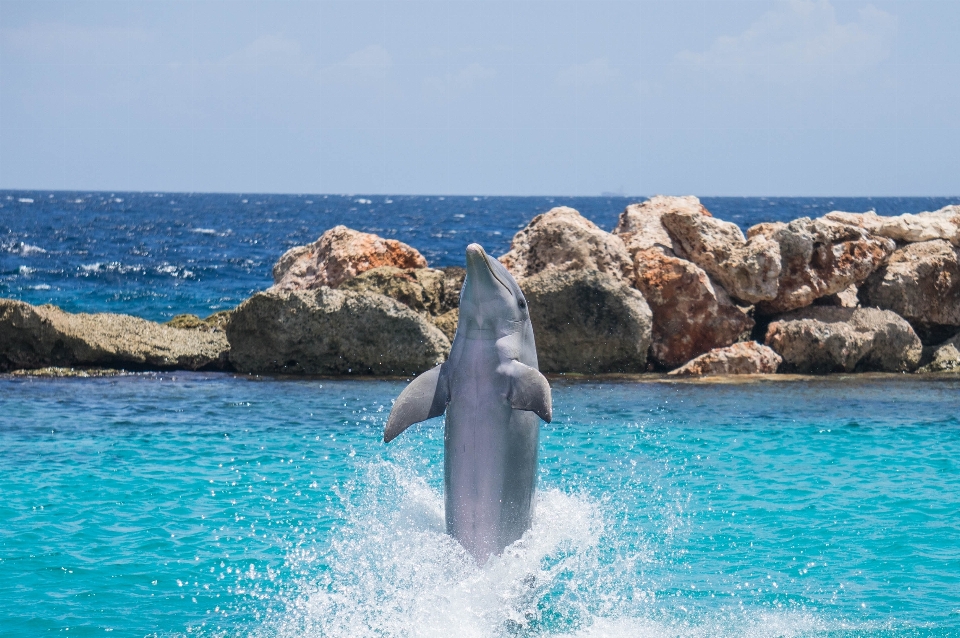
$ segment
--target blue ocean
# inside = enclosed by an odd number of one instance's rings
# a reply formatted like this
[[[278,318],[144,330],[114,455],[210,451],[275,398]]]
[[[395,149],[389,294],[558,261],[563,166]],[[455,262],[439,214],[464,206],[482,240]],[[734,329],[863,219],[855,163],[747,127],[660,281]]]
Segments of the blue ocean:
[[[658,376],[553,378],[554,423],[542,426],[539,485],[533,530],[482,567],[443,532],[442,417],[413,427],[388,446],[381,442],[382,425],[404,380],[271,378],[217,373],[166,372],[83,379],[54,379],[0,375],[0,636],[409,636],[844,637],[959,636],[960,617],[960,377],[886,375],[782,376],[750,382],[675,382]],[[230,307],[271,282],[270,268],[280,253],[340,223],[411,243],[435,266],[461,264],[465,245],[478,240],[494,255],[505,251],[515,230],[554,205],[571,205],[608,230],[630,199],[103,193],[0,191],[0,295],[82,311],[118,311],[161,321],[185,311],[203,316]],[[714,215],[742,225],[848,210],[892,214],[938,209],[955,199],[702,199]]]

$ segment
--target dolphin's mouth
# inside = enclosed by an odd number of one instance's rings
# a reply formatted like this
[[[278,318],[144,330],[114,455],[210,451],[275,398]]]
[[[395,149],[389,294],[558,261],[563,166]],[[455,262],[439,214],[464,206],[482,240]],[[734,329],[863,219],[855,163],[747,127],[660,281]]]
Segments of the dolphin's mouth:
[[[467,248],[468,257],[471,252],[477,252],[482,259],[488,271],[495,280],[508,291],[512,293],[511,289],[494,270],[490,265],[489,261],[489,257],[483,248],[480,244],[472,243]]]

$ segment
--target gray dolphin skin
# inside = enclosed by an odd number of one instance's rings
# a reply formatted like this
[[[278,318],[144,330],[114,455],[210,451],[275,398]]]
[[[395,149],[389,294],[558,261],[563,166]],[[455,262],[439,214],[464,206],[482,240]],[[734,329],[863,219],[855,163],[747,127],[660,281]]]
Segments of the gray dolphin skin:
[[[488,256],[479,244],[470,244],[466,251],[467,273],[460,296],[459,321],[448,361],[416,377],[397,398],[384,431],[384,442],[391,441],[412,424],[446,413],[444,441],[445,511],[447,531],[481,564],[521,537],[531,525],[538,457],[539,417],[549,423],[552,416],[551,390],[545,377],[539,372],[534,337],[525,298],[513,277],[500,262]]]

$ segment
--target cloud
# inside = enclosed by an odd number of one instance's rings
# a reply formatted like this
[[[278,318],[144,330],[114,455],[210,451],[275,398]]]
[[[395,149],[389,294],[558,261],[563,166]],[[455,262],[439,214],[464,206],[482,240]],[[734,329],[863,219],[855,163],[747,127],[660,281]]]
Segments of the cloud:
[[[236,69],[252,72],[256,72],[266,69],[282,69],[297,75],[309,74],[312,70],[314,65],[313,59],[309,56],[305,55],[299,41],[280,35],[270,34],[259,37],[249,44],[224,58],[221,62]]]
[[[424,79],[424,85],[429,91],[448,95],[471,91],[490,80],[494,79],[497,75],[496,70],[486,67],[478,63],[473,63],[455,72],[446,74],[442,77],[432,76]]]
[[[838,20],[835,9],[828,0],[790,0],[778,2],[776,7],[763,15],[739,35],[718,37],[706,51],[698,52],[682,51],[677,58],[681,64],[702,70],[718,78],[727,80],[757,78],[771,83],[792,84],[829,79],[839,79],[852,76],[877,65],[888,57],[891,44],[897,29],[897,21],[895,16],[869,5],[860,9],[856,20],[841,24]]]
[[[606,58],[597,58],[585,63],[571,66],[562,70],[557,74],[556,81],[559,86],[574,88],[587,88],[601,86],[613,81],[619,76],[619,72],[611,66]]]
[[[361,83],[383,81],[386,77],[393,65],[392,59],[388,51],[382,45],[370,45],[351,54],[341,61],[323,68],[321,72],[322,79],[326,82]]]

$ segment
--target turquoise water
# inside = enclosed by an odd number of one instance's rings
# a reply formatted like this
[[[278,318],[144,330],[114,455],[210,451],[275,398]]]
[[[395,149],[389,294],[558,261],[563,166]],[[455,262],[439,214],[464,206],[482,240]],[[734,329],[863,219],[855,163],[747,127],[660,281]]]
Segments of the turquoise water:
[[[960,380],[887,377],[799,380],[733,385],[554,381],[555,423],[543,428],[540,488],[534,528],[519,544],[480,568],[442,531],[442,419],[413,427],[388,448],[379,440],[386,413],[404,383],[389,381],[276,380],[180,373],[84,380],[0,379],[0,634],[263,636],[960,636]]]

